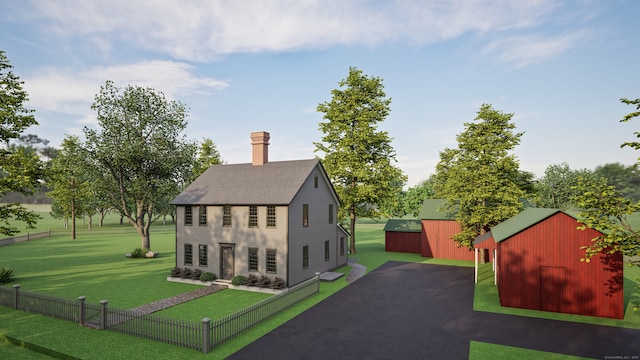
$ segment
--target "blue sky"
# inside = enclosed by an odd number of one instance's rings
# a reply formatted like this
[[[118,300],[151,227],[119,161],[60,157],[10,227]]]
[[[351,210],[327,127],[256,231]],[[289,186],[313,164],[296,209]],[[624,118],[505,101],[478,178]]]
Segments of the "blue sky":
[[[624,123],[618,121],[634,109],[619,102],[619,98],[639,98],[640,1],[568,1],[546,0],[526,1],[474,0],[322,1],[123,1],[119,0],[0,1],[0,45],[27,89],[39,125],[28,130],[58,146],[67,133],[82,136],[83,127],[96,127],[95,114],[89,107],[104,81],[112,79],[119,88],[131,84],[151,87],[190,107],[187,137],[194,140],[212,138],[226,163],[251,162],[249,132],[263,130],[271,133],[270,161],[314,158],[314,143],[322,139],[317,124],[323,119],[316,106],[331,99],[330,93],[353,65],[368,75],[382,78],[387,96],[392,98],[391,113],[380,127],[392,136],[399,166],[409,177],[408,186],[413,186],[434,172],[441,150],[457,146],[455,138],[475,116],[482,102],[492,104],[495,109],[514,114],[517,131],[525,132],[515,152],[523,170],[542,176],[547,166],[567,162],[572,169],[589,168],[611,162],[632,165],[640,155],[630,148],[620,148],[621,143],[634,140],[640,120]]]

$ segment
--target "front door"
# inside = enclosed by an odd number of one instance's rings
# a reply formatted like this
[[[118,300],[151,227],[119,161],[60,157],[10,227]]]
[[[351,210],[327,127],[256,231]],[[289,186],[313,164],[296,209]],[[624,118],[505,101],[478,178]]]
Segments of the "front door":
[[[222,244],[220,253],[221,255],[221,262],[220,260],[221,267],[220,272],[222,279],[227,280],[231,280],[235,275],[234,271],[235,253],[235,249],[234,245],[230,244]]]

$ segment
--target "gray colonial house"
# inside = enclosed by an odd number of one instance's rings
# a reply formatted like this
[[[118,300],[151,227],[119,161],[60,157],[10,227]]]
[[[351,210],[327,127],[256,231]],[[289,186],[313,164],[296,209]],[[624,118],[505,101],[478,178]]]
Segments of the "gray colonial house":
[[[212,272],[224,280],[230,280],[236,275],[265,275],[271,278],[279,277],[292,286],[314,276],[316,272],[326,272],[347,264],[347,252],[348,234],[338,223],[337,214],[340,201],[319,159],[268,162],[269,132],[251,132],[253,163],[214,165],[209,168],[172,201],[177,211],[176,234],[176,266]]]

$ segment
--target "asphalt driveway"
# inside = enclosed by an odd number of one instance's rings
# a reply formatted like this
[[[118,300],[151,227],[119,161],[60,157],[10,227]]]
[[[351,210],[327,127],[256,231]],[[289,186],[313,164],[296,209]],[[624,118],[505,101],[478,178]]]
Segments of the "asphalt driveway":
[[[232,355],[231,359],[468,359],[470,340],[598,359],[640,359],[640,330],[636,330],[473,311],[473,268],[412,263],[388,262],[340,291]]]

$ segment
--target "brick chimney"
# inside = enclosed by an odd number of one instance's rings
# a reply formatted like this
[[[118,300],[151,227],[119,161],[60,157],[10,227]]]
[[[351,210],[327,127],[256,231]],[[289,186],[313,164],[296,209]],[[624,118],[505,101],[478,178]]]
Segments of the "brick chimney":
[[[270,136],[268,132],[262,131],[257,132],[251,132],[252,156],[252,165],[262,165],[268,162],[268,148]]]

